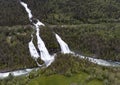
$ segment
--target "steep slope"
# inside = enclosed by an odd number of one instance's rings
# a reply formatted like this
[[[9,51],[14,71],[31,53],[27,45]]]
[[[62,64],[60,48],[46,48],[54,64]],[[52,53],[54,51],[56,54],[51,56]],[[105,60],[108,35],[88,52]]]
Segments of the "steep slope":
[[[102,23],[111,22],[109,23],[119,22],[120,15],[120,4],[119,0],[84,0],[51,0],[22,0],[24,1],[27,3],[28,3],[29,8],[32,9],[33,15],[39,19],[43,22],[51,24],[72,24],[89,23]],[[25,11],[21,5],[20,7],[19,0],[0,0],[0,25],[13,25],[24,24],[28,24],[29,22]]]
[[[33,72],[26,76],[14,77],[12,77],[12,75],[7,78],[3,80],[0,80],[0,84],[5,85],[17,85],[15,84],[22,85],[119,85],[120,83],[120,68],[102,67],[91,63],[86,60],[83,60],[78,58],[71,55],[68,55],[58,54],[54,63],[52,63],[50,67],[38,70]]]

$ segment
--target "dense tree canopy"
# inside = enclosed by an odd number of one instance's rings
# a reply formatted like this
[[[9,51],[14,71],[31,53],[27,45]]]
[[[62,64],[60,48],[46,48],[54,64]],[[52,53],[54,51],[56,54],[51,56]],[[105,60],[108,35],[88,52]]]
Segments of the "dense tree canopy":
[[[38,18],[42,21],[51,24],[72,24],[89,23],[93,23],[110,22],[119,22],[120,14],[120,1],[118,0],[51,0],[22,0],[27,3],[29,7],[32,11],[33,15]],[[22,6],[20,5],[19,0],[0,0],[0,25],[7,25],[24,24],[28,24],[29,20],[28,22],[27,14]]]
[[[119,28],[120,28],[119,24],[113,24],[120,21],[120,1],[118,0],[21,0],[28,4],[28,6],[32,11],[33,16],[39,19],[46,24],[56,24],[56,28],[50,29],[48,26],[49,29],[41,29],[41,36],[45,43],[48,49],[51,54],[54,53],[59,52],[60,48],[51,30],[56,32],[62,36],[62,39],[66,41],[73,51],[75,51],[86,56],[95,56],[95,57],[109,60],[109,59],[113,60],[120,61],[120,34],[119,36],[120,31]],[[35,62],[33,60],[30,56],[28,49],[28,43],[30,39],[31,30],[29,30],[29,25],[28,27],[20,26],[6,27],[7,24],[8,26],[15,25],[24,25],[29,24],[29,20],[27,14],[25,10],[20,4],[19,0],[0,0],[0,53],[0,69],[10,70],[28,67],[32,67],[36,66]],[[85,23],[93,23],[90,25],[81,25],[77,27],[77,25],[73,27],[72,29],[71,24],[83,24]],[[60,24],[68,24],[67,26],[59,27]],[[105,25],[102,23],[107,23],[105,22],[109,22],[110,24]],[[95,23],[101,23],[103,24],[96,24],[95,26]],[[27,28],[27,31],[26,29],[22,28]]]

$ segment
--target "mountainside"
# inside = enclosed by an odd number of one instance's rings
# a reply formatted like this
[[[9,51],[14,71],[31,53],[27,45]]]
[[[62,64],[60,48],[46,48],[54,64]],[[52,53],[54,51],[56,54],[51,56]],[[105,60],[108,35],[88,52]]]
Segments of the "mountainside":
[[[116,22],[120,22],[119,17],[120,19],[120,1],[118,0],[56,0],[58,1],[54,0],[22,0],[25,2],[29,5],[29,7],[32,11],[33,15],[37,18],[38,18],[43,22],[50,24],[72,24],[89,23],[98,23],[109,22],[111,23]],[[3,25],[13,25],[24,24],[28,24],[29,22],[27,16],[27,14],[22,6],[20,5],[19,0],[0,0],[0,26]]]
[[[29,26],[16,26],[10,27],[4,26],[6,27],[0,27],[0,38],[1,36],[0,41],[0,72],[2,72],[12,70],[26,68],[31,67],[35,67],[37,66],[35,62],[31,56],[29,51],[28,44],[31,38],[31,36],[30,36],[32,31],[33,31],[31,27],[31,26],[27,25]],[[50,29],[44,28],[42,29],[41,30],[41,36],[45,42],[45,44],[47,47],[51,55],[52,54],[60,51],[58,44],[55,38],[55,37]],[[37,37],[34,37],[34,41],[33,41],[36,47],[37,47],[36,38]],[[39,62],[41,62],[41,59],[38,59]],[[34,34],[35,36],[35,33]]]
[[[120,61],[120,25],[118,24],[82,24],[80,25],[58,25],[54,26],[50,25],[51,26],[41,28],[40,34],[47,48],[50,53],[51,54],[60,52],[60,47],[55,37],[54,32],[60,35],[63,40],[68,44],[71,50],[82,55],[87,56],[108,60],[116,61]],[[12,70],[29,67],[35,67],[37,66],[34,60],[31,58],[28,47],[28,44],[31,38],[31,32],[33,31],[30,25],[25,25],[27,26],[14,26],[10,27],[4,26],[6,27],[0,27],[0,70],[1,72],[4,71]],[[34,43],[37,48],[36,37],[34,37],[34,38]],[[40,58],[39,61],[41,64]]]
[[[0,0],[0,85],[120,85],[120,0]]]
[[[54,62],[47,68],[40,69],[36,71],[37,70],[32,71],[29,75],[17,77],[13,77],[11,74],[8,78],[3,79],[5,80],[0,80],[0,85],[120,85],[120,68],[109,67],[105,67],[99,66],[89,62],[89,61],[81,59],[77,57],[75,57],[69,54],[64,55],[62,54],[58,54],[56,57],[55,62]]]

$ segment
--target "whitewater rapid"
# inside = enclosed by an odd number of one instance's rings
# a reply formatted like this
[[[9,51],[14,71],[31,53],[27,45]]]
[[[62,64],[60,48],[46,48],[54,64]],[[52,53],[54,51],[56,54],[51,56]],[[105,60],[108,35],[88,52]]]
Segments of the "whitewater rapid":
[[[116,67],[120,67],[120,62],[116,62],[108,61],[101,59],[97,59],[89,57],[86,57],[79,54],[77,54],[74,52],[72,52],[67,44],[67,43],[64,42],[58,34],[54,34],[56,35],[56,38],[60,46],[61,50],[62,53],[66,54],[67,53],[71,54],[75,56],[79,56],[79,58],[86,59],[91,62],[102,66],[109,66]]]
[[[35,45],[33,43],[33,35],[31,34],[32,39],[31,40],[29,43],[29,50],[30,54],[35,60],[39,58],[40,57],[38,53],[36,47],[35,49]]]
[[[37,19],[34,19],[34,21],[33,20],[33,16],[30,9],[28,8],[27,4],[21,1],[20,2],[21,4],[25,9],[28,14],[28,15],[30,22],[32,22],[35,28],[36,32],[37,42],[37,46],[40,53],[38,53],[37,49],[36,49],[34,44],[33,43],[33,34],[30,35],[32,36],[31,40],[28,45],[29,45],[28,48],[29,46],[29,51],[31,55],[33,58],[34,60],[35,58],[35,62],[36,61],[38,66],[43,66],[41,65],[37,62],[37,60],[40,56],[41,60],[45,61],[44,62],[47,67],[54,61],[54,56],[51,56],[48,51],[43,41],[40,36],[40,27],[42,26],[46,26],[44,24]],[[37,22],[34,22],[35,20]]]
[[[13,71],[2,73],[0,73],[0,79],[3,79],[9,77],[9,75],[17,77],[18,76],[26,75],[30,73],[30,72],[34,70],[38,70],[38,68],[34,68],[30,69],[26,68],[28,69],[19,70]]]
[[[20,3],[25,9],[28,14],[28,17],[31,23],[33,23],[34,26],[36,31],[37,42],[37,46],[40,53],[38,53],[37,49],[34,44],[33,41],[34,37],[32,32],[31,35],[31,40],[28,44],[29,51],[31,56],[36,62],[38,66],[43,66],[41,65],[37,62],[38,57],[39,58],[41,58],[41,61],[42,59],[47,67],[54,61],[54,56],[56,55],[50,55],[43,41],[40,36],[40,28],[41,26],[45,26],[43,23],[38,20],[39,19],[34,19],[34,21],[33,20],[33,16],[30,9],[29,10],[28,5],[20,0]],[[25,75],[31,72],[31,71],[37,69],[35,68],[31,69],[26,69],[14,71],[2,73],[0,73],[0,79],[1,79],[8,77],[11,73],[12,76],[16,76]],[[35,20],[37,21],[35,22],[34,23]]]
[[[20,3],[25,9],[28,14],[29,19],[32,24],[34,25],[36,33],[37,41],[37,48],[36,48],[33,42],[34,37],[32,33],[31,36],[31,40],[28,44],[29,51],[31,56],[36,62],[38,66],[43,66],[41,65],[37,62],[38,57],[39,58],[44,61],[44,63],[46,66],[47,68],[54,60],[54,58],[56,54],[52,55],[50,55],[43,41],[40,36],[40,28],[41,26],[45,26],[44,24],[37,19],[36,19],[33,20],[33,16],[30,9],[28,8],[27,4],[20,0]],[[56,39],[59,44],[61,49],[61,53],[65,54],[69,54],[69,53],[75,56],[79,56],[79,58],[86,59],[87,59],[91,62],[99,65],[106,66],[118,67],[119,66],[120,68],[120,62],[113,62],[100,59],[90,58],[92,57],[87,57],[74,53],[76,52],[71,51],[68,45],[65,41],[63,41],[59,35],[55,33],[55,35]],[[9,76],[11,74],[12,76],[16,76],[25,75],[29,73],[33,70],[37,69],[39,68],[35,68],[31,69],[26,69],[14,71],[2,73],[0,73],[0,78],[5,78]],[[37,51],[37,49],[38,48],[39,51]],[[35,23],[34,20],[36,21]]]
[[[69,48],[67,44],[67,43],[64,42],[59,35],[55,33],[55,36],[59,44],[61,49],[61,53],[65,53],[63,54],[69,53],[73,53]]]

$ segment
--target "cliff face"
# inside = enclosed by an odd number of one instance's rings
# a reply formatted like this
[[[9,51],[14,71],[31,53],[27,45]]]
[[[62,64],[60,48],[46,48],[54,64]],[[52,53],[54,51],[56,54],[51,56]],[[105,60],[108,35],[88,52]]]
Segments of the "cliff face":
[[[33,15],[38,18],[43,22],[45,22],[51,24],[72,24],[89,23],[98,23],[105,22],[103,23],[110,22],[119,22],[120,12],[120,2],[117,0],[83,0],[85,1],[81,0],[51,0],[22,0],[27,3],[29,7],[32,11]],[[27,14],[24,9],[19,3],[19,0],[0,0],[0,25],[11,25],[24,24],[28,24],[29,22],[27,16]]]

